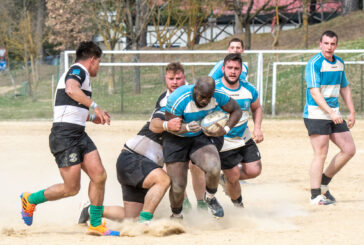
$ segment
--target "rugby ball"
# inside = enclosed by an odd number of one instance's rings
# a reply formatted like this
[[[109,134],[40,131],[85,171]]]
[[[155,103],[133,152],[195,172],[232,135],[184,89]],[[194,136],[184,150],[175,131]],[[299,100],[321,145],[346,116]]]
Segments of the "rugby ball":
[[[221,111],[214,111],[203,118],[201,122],[201,126],[204,131],[207,129],[208,131],[213,133],[213,132],[217,131],[218,127],[214,124],[216,123],[223,127],[225,126],[229,118],[229,114],[225,113]]]

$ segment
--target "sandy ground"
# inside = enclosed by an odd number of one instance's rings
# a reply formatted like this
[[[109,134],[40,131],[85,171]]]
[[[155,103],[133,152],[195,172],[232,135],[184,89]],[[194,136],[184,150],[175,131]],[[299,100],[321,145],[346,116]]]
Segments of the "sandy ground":
[[[339,201],[333,206],[310,206],[308,202],[309,198],[309,167],[312,156],[312,150],[302,120],[264,120],[263,127],[265,141],[259,145],[263,162],[263,171],[261,176],[242,185],[245,209],[235,209],[229,200],[220,189],[217,195],[225,210],[225,217],[219,220],[213,219],[209,213],[197,213],[196,203],[190,182],[187,190],[194,209],[186,215],[183,223],[175,223],[169,220],[170,211],[168,198],[164,198],[155,215],[155,221],[148,227],[128,221],[122,223],[108,222],[108,226],[122,231],[123,237],[94,237],[85,235],[86,227],[77,225],[80,203],[87,198],[87,176],[82,174],[82,185],[80,193],[74,197],[38,205],[33,226],[27,227],[20,218],[20,193],[24,191],[36,191],[61,181],[58,170],[48,147],[48,136],[51,125],[51,121],[33,122],[0,122],[0,181],[1,187],[0,218],[0,244],[48,244],[98,244],[103,241],[109,244],[158,244],[162,245],[195,244],[340,244],[363,244],[364,236],[363,230],[364,208],[364,173],[362,167],[364,156],[364,120],[358,121],[352,132],[357,148],[356,155],[331,183],[331,191]],[[116,179],[115,163],[123,143],[140,129],[144,122],[140,121],[116,121],[111,126],[87,125],[87,131],[98,147],[108,174],[105,198],[105,205],[118,205],[122,203],[122,197],[120,187]],[[330,144],[329,159],[338,151],[336,146]]]

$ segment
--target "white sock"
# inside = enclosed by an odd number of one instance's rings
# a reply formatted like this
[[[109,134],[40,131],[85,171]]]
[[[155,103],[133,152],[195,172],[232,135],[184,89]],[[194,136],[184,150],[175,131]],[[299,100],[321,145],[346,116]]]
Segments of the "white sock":
[[[215,194],[210,193],[207,191],[206,190],[205,195],[206,199],[209,200],[213,199]]]

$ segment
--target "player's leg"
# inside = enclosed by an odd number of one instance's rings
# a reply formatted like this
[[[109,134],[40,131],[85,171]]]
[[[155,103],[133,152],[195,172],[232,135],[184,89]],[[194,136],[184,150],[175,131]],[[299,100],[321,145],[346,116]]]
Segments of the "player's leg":
[[[330,134],[330,138],[335,145],[337,145],[340,150],[340,152],[334,156],[334,157],[331,161],[328,167],[326,168],[325,173],[326,176],[332,178],[355,154],[356,150],[354,142],[351,134],[349,130],[345,132],[337,133]]]
[[[130,218],[134,219],[137,218],[142,210],[144,204],[144,200],[147,190],[139,188],[134,187],[129,185],[126,185],[122,184],[122,189],[124,208],[125,218],[132,219]]]
[[[181,216],[183,201],[184,199],[184,195],[187,183],[188,163],[189,162],[175,162],[173,163],[168,163],[167,166],[167,173],[170,178],[171,182],[171,186],[169,194],[170,204],[172,212],[172,217],[183,217]]]
[[[36,205],[51,200],[57,200],[66,197],[76,195],[80,188],[80,163],[83,161],[80,146],[76,145],[70,148],[67,148],[69,141],[74,139],[63,138],[55,137],[51,132],[50,139],[50,145],[51,151],[54,155],[62,177],[64,182],[50,187],[45,190],[41,190],[37,192],[31,193],[24,192],[21,196],[22,206],[22,218],[27,225],[32,225],[33,219],[33,214]]]
[[[329,138],[337,145],[340,150],[340,152],[334,156],[329,165],[325,171],[322,175],[321,186],[321,193],[328,199],[332,201],[336,201],[336,200],[329,190],[328,185],[331,181],[331,180],[341,169],[355,154],[356,148],[352,137],[350,131],[346,131],[344,132],[332,133]]]
[[[240,180],[242,180],[254,178],[260,175],[262,170],[261,157],[259,150],[256,144],[253,139],[249,139],[246,143],[241,149],[240,155],[241,154],[243,158],[243,163],[241,164],[240,173]]]
[[[206,190],[204,198],[212,212],[215,217],[224,217],[224,212],[222,206],[218,202],[215,196],[219,182],[220,172],[221,171],[219,154],[215,145],[213,144],[207,144],[196,150],[191,153],[190,157],[193,162],[205,172],[206,186]],[[199,143],[195,145],[201,145],[201,141]],[[195,139],[200,141],[203,139]]]
[[[141,213],[139,219],[140,222],[151,220],[153,217],[155,210],[162,199],[171,183],[170,179],[166,173],[162,168],[156,168],[150,172],[146,177],[143,182],[142,187],[148,190],[144,199],[144,205]]]
[[[80,166],[80,164],[72,166],[59,169],[62,178],[64,182],[60,184],[56,184],[48,188],[44,191],[44,195],[47,200],[51,201],[56,200],[67,197],[77,195],[80,189],[81,164]]]
[[[239,167],[240,171],[240,175],[239,179],[241,180],[245,180],[255,178],[261,174],[262,169],[262,165],[260,160],[258,161],[256,161],[248,163],[242,163]]]
[[[241,198],[241,187],[239,181],[240,174],[240,170],[238,165],[237,165],[230,169],[225,169],[223,170],[225,181],[226,179],[226,191],[231,199],[232,200],[237,200],[240,196]]]
[[[89,188],[88,192],[90,201],[91,202],[90,209],[90,225],[88,230],[88,234],[95,235],[120,236],[120,232],[110,230],[106,228],[102,222],[102,218],[104,210],[104,206],[103,205],[105,188],[106,176],[106,172],[102,164],[97,148],[85,154],[83,163],[81,163],[81,167],[90,178]]]
[[[314,204],[323,205],[332,204],[322,199],[321,192],[321,182],[324,164],[325,160],[327,156],[329,143],[329,135],[323,135],[313,134],[315,135],[310,135],[310,139],[314,154],[310,169],[310,176],[311,198],[311,203]]]
[[[205,172],[203,171],[197,166],[190,161],[189,166],[190,171],[192,179],[192,184],[195,195],[197,202],[197,207],[201,209],[207,209],[207,206],[203,199],[206,187]]]

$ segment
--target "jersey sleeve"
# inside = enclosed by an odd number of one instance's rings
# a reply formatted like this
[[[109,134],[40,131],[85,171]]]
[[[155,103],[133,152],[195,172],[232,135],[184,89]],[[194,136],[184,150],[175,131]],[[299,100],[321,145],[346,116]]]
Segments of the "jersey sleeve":
[[[219,89],[215,89],[214,95],[213,95],[215,98],[218,104],[218,106],[222,107],[226,105],[230,100],[230,96],[226,93],[223,91]]]
[[[179,87],[168,97],[167,102],[165,109],[165,111],[166,111],[171,114],[177,116],[181,116],[183,115],[184,107],[183,109],[184,104],[183,101],[185,97],[186,96],[181,95],[178,90],[182,87]]]
[[[223,77],[222,67],[223,65],[223,60],[215,64],[215,65],[208,75],[209,76],[215,80],[219,79],[219,78]]]
[[[157,109],[153,112],[152,117],[152,119],[157,118],[162,119],[160,120],[165,120],[165,113],[164,108],[159,108],[161,109]]]
[[[346,76],[345,72],[345,68],[343,72],[342,73],[341,85],[340,83],[342,89],[343,88],[344,88],[348,86],[349,84],[349,83]]]
[[[78,66],[73,66],[68,70],[67,74],[65,78],[65,82],[70,79],[73,79],[77,81],[82,85],[83,82],[85,81],[86,75],[85,71],[80,67]]]
[[[310,60],[306,66],[305,73],[305,79],[307,86],[307,88],[320,88],[321,84],[321,78],[320,73],[321,67],[319,63],[316,59],[312,59],[314,60]]]

